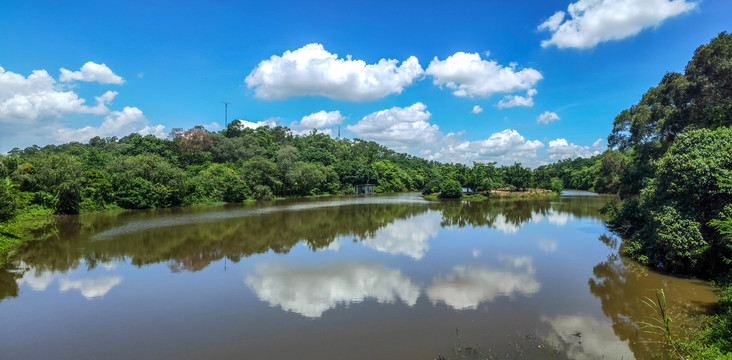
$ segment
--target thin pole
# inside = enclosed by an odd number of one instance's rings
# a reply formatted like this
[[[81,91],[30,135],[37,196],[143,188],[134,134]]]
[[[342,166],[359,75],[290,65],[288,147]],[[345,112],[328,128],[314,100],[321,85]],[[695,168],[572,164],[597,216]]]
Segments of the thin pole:
[[[222,102],[225,106],[225,127],[228,128],[228,104],[232,104],[229,102]]]

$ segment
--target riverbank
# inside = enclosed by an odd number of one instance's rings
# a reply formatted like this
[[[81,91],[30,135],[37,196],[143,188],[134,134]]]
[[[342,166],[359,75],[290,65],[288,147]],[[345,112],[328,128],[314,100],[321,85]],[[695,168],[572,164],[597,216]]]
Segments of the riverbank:
[[[493,199],[509,199],[532,198],[537,198],[555,196],[560,194],[550,190],[533,188],[519,191],[515,191],[504,188],[500,188],[498,189],[475,192],[469,192],[463,193],[460,199],[467,201],[483,201]],[[423,195],[426,200],[441,200],[440,193],[432,193],[434,194]]]

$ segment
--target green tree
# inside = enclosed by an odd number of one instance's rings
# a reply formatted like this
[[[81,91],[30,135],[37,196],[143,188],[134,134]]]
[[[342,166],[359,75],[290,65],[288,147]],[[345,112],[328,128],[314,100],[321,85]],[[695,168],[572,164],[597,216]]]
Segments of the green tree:
[[[462,195],[462,188],[460,184],[457,180],[447,179],[441,182],[439,187],[440,189],[440,193],[439,197],[444,198],[460,198]]]

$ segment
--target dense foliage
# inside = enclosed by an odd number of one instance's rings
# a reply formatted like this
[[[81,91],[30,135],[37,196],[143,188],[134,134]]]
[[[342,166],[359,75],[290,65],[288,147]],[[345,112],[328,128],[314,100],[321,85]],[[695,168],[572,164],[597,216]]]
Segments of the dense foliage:
[[[290,130],[282,127],[250,129],[242,127],[240,122],[236,121],[222,132],[210,132],[199,126],[189,130],[175,129],[166,140],[134,133],[122,138],[93,138],[87,144],[75,143],[11,150],[7,156],[0,155],[0,222],[5,221],[32,205],[44,206],[60,214],[72,214],[115,207],[134,209],[165,207],[207,202],[240,202],[247,199],[267,199],[277,196],[300,196],[352,192],[353,184],[376,183],[379,192],[420,190],[438,164],[395,152],[375,143],[358,140],[337,139],[315,132],[302,136],[293,136]]]
[[[719,311],[700,338],[682,346],[693,358],[727,358],[732,354],[732,342],[729,325],[732,321],[732,308],[729,301],[732,289],[732,208],[732,100],[732,35],[722,32],[708,44],[699,47],[683,73],[667,73],[658,85],[648,90],[637,104],[622,112],[616,117],[608,140],[613,152],[604,153],[595,183],[595,190],[619,193],[622,204],[609,204],[604,208],[612,217],[610,226],[626,239],[625,252],[637,260],[673,273],[718,278],[722,287],[726,287]]]

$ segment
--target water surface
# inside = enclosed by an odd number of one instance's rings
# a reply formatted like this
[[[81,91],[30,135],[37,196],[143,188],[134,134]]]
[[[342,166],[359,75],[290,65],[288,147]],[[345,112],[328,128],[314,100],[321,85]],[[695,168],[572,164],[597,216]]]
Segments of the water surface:
[[[8,268],[0,271],[0,359],[127,359],[131,358],[192,359],[258,358],[263,359],[434,359],[438,353],[457,359],[456,349],[465,354],[536,358],[605,359],[647,358],[660,351],[653,335],[639,330],[639,323],[652,314],[640,301],[658,288],[666,289],[676,326],[682,332],[716,301],[715,291],[700,281],[663,276],[618,256],[618,239],[608,234],[598,210],[608,198],[587,193],[566,193],[558,198],[472,202],[458,201],[426,202],[417,194],[287,200],[263,203],[58,217],[34,233],[39,239],[22,245]]]

